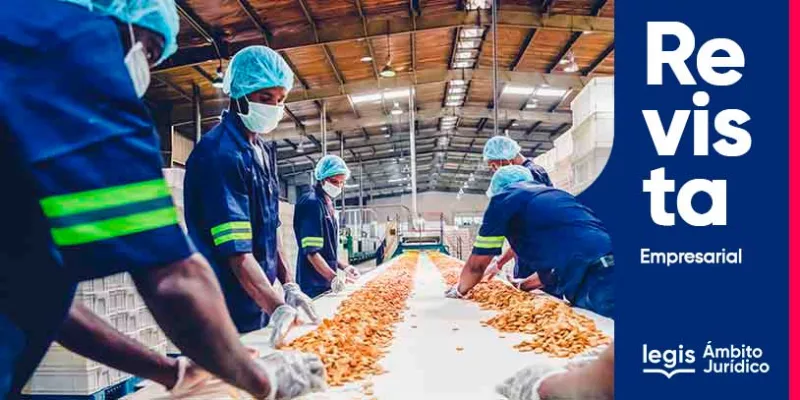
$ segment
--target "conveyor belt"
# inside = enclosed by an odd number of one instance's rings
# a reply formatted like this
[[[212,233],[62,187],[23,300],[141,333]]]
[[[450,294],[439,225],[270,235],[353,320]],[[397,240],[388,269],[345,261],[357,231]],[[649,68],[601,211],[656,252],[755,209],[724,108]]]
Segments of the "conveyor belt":
[[[415,280],[415,288],[409,301],[404,321],[398,324],[395,339],[382,363],[388,373],[371,378],[375,398],[383,400],[432,399],[474,400],[501,399],[494,392],[495,385],[525,366],[535,363],[566,363],[564,359],[554,359],[543,355],[518,352],[511,347],[530,335],[501,333],[490,327],[481,326],[480,321],[490,318],[495,312],[482,310],[472,302],[444,298],[445,285],[440,274],[427,257],[422,256]],[[382,271],[388,263],[367,274],[355,285],[339,295],[326,295],[314,301],[322,317],[330,317],[343,299]],[[219,382],[211,385],[201,393],[193,393],[192,400],[250,398],[241,392]],[[305,399],[370,399],[374,395],[364,395],[359,384],[352,384],[348,386],[330,389],[328,393],[306,396]],[[152,385],[125,399],[134,400],[167,398],[160,385]],[[596,321],[598,327],[613,337],[613,321],[590,312],[575,309]],[[258,348],[265,348],[266,332],[259,331],[242,337],[243,343]],[[315,327],[307,325],[291,331],[290,339],[301,335]]]

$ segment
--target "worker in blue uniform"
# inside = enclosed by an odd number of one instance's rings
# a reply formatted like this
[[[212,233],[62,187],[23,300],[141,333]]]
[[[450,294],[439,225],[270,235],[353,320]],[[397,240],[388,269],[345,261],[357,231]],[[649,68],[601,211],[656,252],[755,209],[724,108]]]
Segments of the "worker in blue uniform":
[[[220,124],[203,136],[187,160],[184,188],[187,228],[192,239],[202,253],[210,260],[219,280],[231,315],[241,334],[271,326],[270,346],[277,347],[294,324],[298,315],[297,308],[304,310],[315,324],[320,322],[310,298],[304,294],[294,280],[280,249],[278,240],[279,214],[279,186],[277,174],[277,152],[274,142],[269,143],[260,137],[276,128],[284,113],[284,101],[293,84],[294,74],[281,56],[265,46],[250,46],[237,53],[230,63],[225,77],[223,90],[231,96],[230,110],[224,113]],[[285,299],[279,295],[272,286],[277,277],[284,285]]]
[[[109,348],[122,366],[125,352],[115,341],[123,334],[97,335],[98,324],[81,322],[70,310],[77,282],[128,271],[158,323],[181,350],[209,371],[260,398],[293,395],[324,386],[324,369],[316,356],[278,351],[264,359],[254,361],[239,341],[212,271],[203,256],[197,255],[178,224],[178,216],[162,174],[158,138],[142,98],[149,84],[149,68],[171,55],[177,48],[178,16],[172,0],[5,0],[0,10],[0,86],[5,94],[0,99],[0,181],[7,190],[0,216],[4,226],[0,235],[0,399],[16,398],[56,335],[74,351],[93,357],[89,349]],[[287,376],[281,382],[270,377]],[[61,336],[71,332],[69,340]]]
[[[521,154],[521,146],[514,140],[506,136],[496,136],[486,141],[483,151],[484,160],[492,172],[506,165],[520,165],[530,170],[535,182],[547,186],[554,187],[546,170]],[[504,253],[493,260],[487,269],[486,274],[489,279],[495,276],[502,269],[505,264],[513,258],[515,259],[514,278],[521,279],[528,276],[527,272],[532,268],[525,260],[518,258],[513,249],[509,248]],[[543,289],[548,291],[555,286],[556,276],[552,271],[539,271],[538,276],[545,285]]]
[[[590,310],[607,317],[613,317],[614,295],[612,282],[614,262],[610,237],[603,224],[590,209],[580,203],[569,193],[537,183],[528,169],[521,166],[507,166],[499,169],[493,177],[487,194],[491,200],[484,214],[482,224],[471,255],[463,269],[458,283],[448,291],[447,296],[460,298],[481,280],[488,265],[493,257],[500,254],[505,240],[524,259],[533,265],[535,271],[554,270],[558,278],[555,295],[566,298],[572,305]],[[521,289],[530,290],[539,285],[538,278],[532,277],[518,284]]]
[[[334,155],[326,155],[319,160],[314,171],[316,182],[312,190],[305,193],[297,202],[295,207],[294,222],[295,235],[298,247],[297,269],[298,281],[302,290],[310,296],[315,297],[327,291],[339,292],[344,288],[346,283],[356,280],[360,274],[356,268],[346,263],[338,261],[338,224],[334,213],[333,200],[340,195],[350,172],[343,159]]]

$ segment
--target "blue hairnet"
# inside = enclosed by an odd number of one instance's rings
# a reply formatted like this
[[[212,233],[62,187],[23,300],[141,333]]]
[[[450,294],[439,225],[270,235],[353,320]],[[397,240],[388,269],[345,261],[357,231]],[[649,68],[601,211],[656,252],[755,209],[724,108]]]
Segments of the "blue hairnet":
[[[520,182],[527,182],[534,181],[531,171],[524,167],[515,165],[501,167],[501,168],[496,171],[491,180],[489,188],[487,191],[487,196],[491,198],[493,196],[500,193],[512,184]]]
[[[521,148],[515,140],[505,136],[496,136],[489,139],[484,146],[483,152],[484,160],[487,161],[512,160],[519,154]]]
[[[344,174],[348,179],[350,175],[350,172],[344,160],[338,156],[334,155],[326,155],[319,160],[315,168],[315,176],[316,180],[320,181],[333,176]]]
[[[149,29],[163,36],[164,46],[159,63],[173,54],[177,49],[177,36],[179,29],[179,18],[174,0],[62,0],[80,5],[92,10],[112,17],[122,22]]]
[[[284,87],[287,92],[291,90],[294,82],[294,75],[291,69],[284,59],[277,52],[267,47],[258,45],[248,47],[238,52],[232,59],[224,76],[223,91],[233,98],[238,98],[262,89],[274,87]]]

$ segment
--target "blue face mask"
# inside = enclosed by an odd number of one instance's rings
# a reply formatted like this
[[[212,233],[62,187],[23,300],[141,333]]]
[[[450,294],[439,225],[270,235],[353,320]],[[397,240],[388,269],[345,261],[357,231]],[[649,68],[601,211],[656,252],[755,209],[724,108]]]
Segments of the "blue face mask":
[[[266,104],[251,102],[245,97],[244,98],[248,105],[248,114],[237,113],[247,129],[255,133],[264,134],[268,133],[275,129],[283,116],[284,110],[284,104],[274,106]]]

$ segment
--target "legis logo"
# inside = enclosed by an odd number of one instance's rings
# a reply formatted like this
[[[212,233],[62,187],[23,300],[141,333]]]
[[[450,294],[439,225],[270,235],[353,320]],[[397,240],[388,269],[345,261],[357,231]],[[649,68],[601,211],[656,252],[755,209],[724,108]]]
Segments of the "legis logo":
[[[693,374],[697,372],[694,366],[696,360],[695,351],[691,349],[684,349],[684,345],[679,345],[677,349],[662,350],[654,349],[649,349],[647,344],[643,344],[643,361],[644,367],[642,372],[646,374],[660,374],[669,379],[678,374]]]

